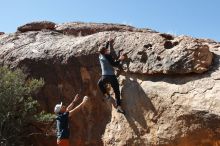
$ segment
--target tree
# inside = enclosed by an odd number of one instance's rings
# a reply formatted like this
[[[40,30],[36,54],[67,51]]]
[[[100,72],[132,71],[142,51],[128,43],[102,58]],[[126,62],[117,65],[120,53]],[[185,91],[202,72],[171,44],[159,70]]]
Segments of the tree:
[[[41,78],[40,80],[34,79],[28,79],[27,81],[25,74],[21,70],[17,70],[13,71],[5,67],[0,67],[0,140],[6,142],[9,146],[18,145],[24,145],[24,140],[31,132],[29,127],[30,123],[36,121],[39,116],[38,106],[38,102],[32,98],[32,95],[37,93],[39,89],[43,86],[44,82]]]

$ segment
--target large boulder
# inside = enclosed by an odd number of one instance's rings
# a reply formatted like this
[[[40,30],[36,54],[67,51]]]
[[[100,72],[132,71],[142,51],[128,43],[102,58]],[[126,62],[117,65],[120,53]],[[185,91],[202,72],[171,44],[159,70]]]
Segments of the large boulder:
[[[0,32],[0,35],[6,34],[4,32]]]
[[[155,32],[155,31],[148,29],[138,29],[134,27],[126,25],[118,24],[100,23],[91,23],[75,22],[71,22],[69,23],[57,24],[55,28],[56,30],[57,31],[63,33],[67,35],[82,36],[90,35],[95,33],[109,31],[126,32]]]
[[[220,89],[220,67],[219,63],[220,59],[220,44],[211,40],[198,39],[186,36],[174,36],[167,34],[160,33],[146,29],[139,29],[129,26],[119,25],[121,29],[108,29],[113,24],[100,24],[94,28],[94,24],[78,23],[71,23],[70,27],[60,28],[63,24],[57,25],[56,30],[40,31],[29,31],[22,33],[6,34],[0,37],[0,63],[15,68],[20,68],[27,73],[28,77],[43,78],[45,81],[45,85],[36,98],[44,109],[51,113],[55,104],[61,100],[65,103],[70,102],[74,94],[78,93],[90,96],[89,100],[71,120],[70,124],[71,130],[71,141],[72,145],[82,146],[87,145],[113,145],[117,146],[130,145],[175,146],[192,146],[199,145],[204,146],[208,145],[215,146],[220,144],[220,127],[218,123],[220,122]],[[113,103],[104,101],[102,95],[97,86],[97,82],[100,76],[100,66],[98,60],[98,47],[107,41],[110,36],[114,39],[114,54],[123,49],[128,58],[122,65],[123,71],[119,71],[118,81],[119,79],[122,95],[122,106],[125,111],[125,115],[116,112],[115,108]],[[77,35],[80,31],[85,32],[83,35]],[[77,24],[75,27],[71,24]]]
[[[34,22],[28,23],[24,25],[17,28],[17,30],[21,32],[34,31],[39,31],[44,29],[48,29],[51,30],[55,29],[55,23],[48,21],[36,21],[38,22]]]

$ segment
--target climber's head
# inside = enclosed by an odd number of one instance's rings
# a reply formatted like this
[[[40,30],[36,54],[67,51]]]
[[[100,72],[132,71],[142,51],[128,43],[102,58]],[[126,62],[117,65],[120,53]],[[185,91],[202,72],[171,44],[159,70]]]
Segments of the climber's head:
[[[109,54],[110,52],[110,50],[105,46],[107,45],[101,45],[98,50],[100,54],[104,54],[102,55],[106,54]]]
[[[54,109],[54,112],[57,114],[66,112],[66,106],[62,104],[62,101],[61,103],[56,105]]]
[[[64,105],[61,107],[60,113],[62,113],[66,112],[67,107]]]

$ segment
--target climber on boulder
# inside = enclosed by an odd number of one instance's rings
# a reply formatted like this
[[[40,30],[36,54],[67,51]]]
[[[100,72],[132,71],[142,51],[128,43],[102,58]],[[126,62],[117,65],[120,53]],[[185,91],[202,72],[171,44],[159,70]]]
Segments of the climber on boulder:
[[[73,108],[75,104],[79,99],[80,98],[78,94],[74,97],[73,101],[67,106],[67,107],[62,104],[62,101],[61,103],[56,105],[54,109],[55,114],[57,114],[56,120],[57,134],[57,145],[60,146],[69,146],[69,125],[68,120],[69,122],[69,117],[71,117],[75,112],[79,111],[80,107],[85,103],[88,98],[87,96],[84,97],[82,102],[77,106],[74,108]]]
[[[99,61],[101,66],[102,74],[102,75],[98,82],[98,85],[101,91],[104,95],[106,99],[110,99],[110,96],[106,89],[106,84],[108,84],[109,83],[113,89],[115,94],[117,110],[119,112],[124,113],[121,106],[120,92],[119,85],[118,81],[114,72],[114,70],[113,66],[115,67],[119,67],[121,61],[124,60],[124,56],[122,55],[120,56],[116,59],[113,58],[109,49],[108,50],[108,46],[113,42],[113,39],[110,38],[106,45],[102,45],[100,46],[98,52],[99,50]]]

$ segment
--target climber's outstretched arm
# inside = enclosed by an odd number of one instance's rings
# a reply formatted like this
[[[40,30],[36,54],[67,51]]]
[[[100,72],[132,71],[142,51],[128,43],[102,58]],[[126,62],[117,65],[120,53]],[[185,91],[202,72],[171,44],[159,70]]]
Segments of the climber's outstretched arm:
[[[79,100],[79,94],[76,94],[72,101],[67,107],[66,111],[69,112],[71,109],[72,111],[72,109],[77,101]]]
[[[75,113],[76,113],[80,110],[81,106],[83,106],[86,102],[88,99],[88,98],[86,95],[83,99],[83,101],[77,106],[73,109],[69,111],[69,117],[70,117]]]

